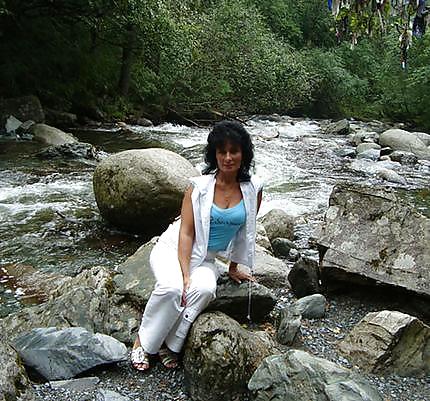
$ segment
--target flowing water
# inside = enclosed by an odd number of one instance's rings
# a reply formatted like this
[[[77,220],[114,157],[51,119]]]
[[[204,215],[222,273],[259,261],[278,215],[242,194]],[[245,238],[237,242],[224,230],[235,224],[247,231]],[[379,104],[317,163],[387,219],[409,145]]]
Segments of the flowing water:
[[[147,238],[121,233],[103,221],[98,212],[92,188],[92,174],[96,163],[76,160],[41,160],[34,155],[43,147],[38,143],[0,138],[0,317],[24,306],[23,289],[17,288],[5,271],[18,266],[26,266],[40,270],[72,275],[86,268],[96,265],[104,265],[113,269],[135,251]],[[373,175],[375,162],[355,161],[335,155],[337,150],[350,146],[345,136],[328,136],[321,133],[319,122],[308,120],[295,120],[285,117],[279,121],[251,120],[248,125],[255,147],[255,173],[263,178],[266,183],[261,215],[273,208],[280,208],[300,218],[297,233],[299,246],[305,248],[310,234],[324,214],[333,185],[338,181],[361,182],[367,185],[384,184]],[[90,129],[73,132],[82,141],[92,143],[109,154],[123,150],[150,147],[164,147],[180,153],[198,167],[202,166],[202,151],[209,129],[163,124],[149,128],[130,126],[126,129]],[[398,166],[397,171],[409,181],[403,188],[405,197],[414,202],[422,212],[429,214],[429,185],[430,169],[428,164],[419,164],[414,167]],[[401,191],[402,185],[389,184]]]

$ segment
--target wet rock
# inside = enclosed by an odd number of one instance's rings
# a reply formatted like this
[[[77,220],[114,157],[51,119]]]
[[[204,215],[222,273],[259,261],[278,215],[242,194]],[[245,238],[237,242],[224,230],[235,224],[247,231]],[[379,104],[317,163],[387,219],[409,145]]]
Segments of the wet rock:
[[[291,249],[295,249],[297,248],[293,241],[288,240],[290,239],[282,238],[276,238],[272,241],[272,245],[274,252],[275,256],[280,257],[288,257],[289,254]]]
[[[3,336],[2,337],[0,343],[0,401],[36,401],[36,397],[34,393],[30,382],[23,366],[17,352],[8,344]]]
[[[39,142],[45,143],[49,145],[60,145],[79,142],[72,135],[64,132],[58,129],[45,124],[35,124],[30,127],[28,131],[33,135],[33,139]]]
[[[76,126],[77,122],[77,115],[72,113],[61,111],[50,109],[45,109],[46,120],[48,124],[52,125],[56,127],[69,128]]]
[[[398,162],[404,165],[415,165],[418,161],[418,157],[414,154],[412,152],[400,151],[395,151],[390,154],[390,159],[396,162]]]
[[[5,124],[5,130],[7,135],[14,135],[16,134],[16,130],[22,125],[22,122],[13,116],[12,115],[8,117]]]
[[[357,154],[361,153],[368,150],[373,149],[380,150],[381,148],[381,146],[375,143],[371,142],[372,143],[362,143],[357,146],[356,150]]]
[[[117,392],[111,390],[103,389],[97,393],[95,401],[130,401],[132,400],[128,397],[122,395]]]
[[[401,376],[427,376],[430,372],[430,327],[426,325],[415,317],[395,311],[384,310],[379,312],[368,313],[351,331],[339,345],[339,349],[349,358],[363,370],[380,374],[396,373]]]
[[[371,160],[376,161],[379,159],[380,155],[380,150],[378,149],[368,149],[366,150],[361,152],[357,154],[357,159],[367,159]]]
[[[257,244],[264,248],[269,252],[272,253],[273,250],[269,239],[266,231],[263,224],[258,221],[257,220],[256,231],[257,229],[256,236],[256,244]]]
[[[253,271],[254,275],[259,283],[269,288],[281,288],[289,285],[288,280],[288,275],[291,269],[283,261],[272,256],[263,248],[257,245],[256,246],[255,262]]]
[[[317,260],[302,256],[294,265],[289,274],[288,279],[292,289],[296,296],[300,298],[309,295],[319,293],[321,289],[319,279],[319,269]]]
[[[327,302],[325,297],[321,294],[312,294],[297,300],[294,305],[298,312],[301,313],[302,317],[308,319],[316,319],[324,317],[326,308],[326,304]]]
[[[325,134],[334,135],[348,135],[350,131],[350,125],[348,120],[344,119],[329,124],[324,128],[324,132]]]
[[[299,310],[294,307],[288,306],[283,308],[280,312],[279,325],[278,325],[276,338],[279,343],[285,345],[290,345],[294,343],[300,331],[301,321],[302,316]]]
[[[11,115],[21,121],[32,120],[38,123],[44,122],[45,117],[44,112],[40,103],[39,99],[35,96],[25,96],[16,98],[0,99],[0,126],[4,126],[6,119]]]
[[[313,356],[303,351],[297,350],[290,350],[284,355],[275,355],[267,357],[256,370],[247,387],[252,391],[252,400],[257,401],[269,400],[314,401],[339,401],[343,400],[366,401],[383,401],[376,389],[366,380],[357,374],[334,363],[324,359]]]
[[[136,124],[140,126],[148,127],[153,126],[153,122],[146,118],[141,117],[136,120]]]
[[[383,188],[343,184],[337,184],[333,190],[329,202],[330,206],[325,215],[325,220],[316,235],[316,242],[320,248],[322,281],[328,284],[332,281],[364,281],[369,285],[379,282],[398,288],[407,289],[421,295],[430,295],[430,247],[430,219],[419,212],[393,192]]]
[[[272,209],[266,214],[262,217],[261,221],[266,231],[268,237],[271,242],[276,238],[286,238],[290,240],[294,240],[294,231],[295,219],[284,211],[279,209]]]
[[[408,184],[407,183],[406,179],[396,172],[392,170],[388,169],[380,169],[377,173],[377,177],[381,178],[384,180],[391,182],[398,183],[404,185]]]
[[[126,360],[128,355],[126,346],[113,338],[99,333],[94,334],[89,332],[84,328],[74,327],[58,330],[54,327],[47,328],[36,328],[15,338],[13,344],[26,366],[31,367],[48,380],[68,379],[96,366]]]
[[[240,284],[235,283],[225,275],[219,278],[216,295],[216,299],[210,303],[207,309],[209,311],[220,311],[239,321],[246,321],[248,317],[249,293],[249,282],[244,282]],[[259,322],[266,318],[273,309],[277,300],[274,293],[266,287],[258,283],[251,283],[251,300],[250,317],[253,322]]]
[[[345,157],[354,158],[356,154],[356,152],[354,148],[340,148],[342,149],[337,149],[333,152],[338,156],[341,157]]]
[[[39,158],[44,158],[48,159],[55,158],[67,158],[78,159],[99,160],[99,155],[97,149],[92,145],[88,143],[78,142],[73,143],[68,143],[60,145],[50,147],[41,151],[36,154]]]
[[[220,312],[215,313],[206,313],[198,317],[192,328],[186,345],[183,363],[190,394],[194,401],[216,401],[231,400],[245,392],[247,382],[263,358],[274,351],[274,343],[266,332],[250,332],[241,327],[238,323]]]
[[[117,153],[103,160],[97,167],[94,173],[93,180],[94,191],[98,207],[103,217],[116,226],[129,232],[154,233],[161,233],[167,226],[180,212],[180,207],[184,192],[189,185],[189,178],[199,174],[189,162],[177,154],[167,150],[154,148],[139,150],[130,150]]]
[[[405,151],[414,153],[417,157],[421,159],[430,160],[430,152],[427,148],[424,142],[415,134],[404,130],[398,129],[390,129],[380,134],[380,142],[381,146],[388,146],[394,150]]]
[[[50,387],[55,389],[59,388],[74,391],[81,391],[94,389],[95,387],[101,380],[97,377],[85,377],[81,378],[68,380],[61,380],[53,381],[49,382]]]

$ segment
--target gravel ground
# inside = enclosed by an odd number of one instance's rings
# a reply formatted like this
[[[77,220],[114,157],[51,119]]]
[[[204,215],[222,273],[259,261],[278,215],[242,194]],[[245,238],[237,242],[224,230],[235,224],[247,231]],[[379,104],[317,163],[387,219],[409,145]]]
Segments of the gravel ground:
[[[66,400],[71,401],[100,401],[108,398],[101,397],[100,390],[112,390],[124,396],[133,401],[192,401],[187,393],[184,382],[184,372],[181,366],[175,370],[165,370],[158,361],[147,373],[135,372],[128,363],[121,363],[117,365],[87,372],[86,376],[96,376],[101,380],[92,390],[80,391],[69,391],[62,389],[54,389],[47,383],[34,385],[39,400],[54,401]],[[347,368],[359,369],[350,365],[348,360],[341,356],[337,351],[336,345],[366,313],[389,308],[385,301],[365,300],[355,297],[349,297],[345,295],[330,295],[328,299],[328,310],[324,319],[302,320],[301,337],[296,346],[313,354],[327,359]],[[430,377],[420,378],[404,378],[394,375],[385,377],[368,374],[363,375],[377,387],[383,397],[384,401],[430,401]],[[274,315],[284,305],[294,302],[294,298],[289,292],[279,293],[279,300]],[[269,330],[274,327],[267,323],[264,329]],[[245,395],[240,401],[245,401],[249,399]],[[123,401],[118,398],[114,401]]]

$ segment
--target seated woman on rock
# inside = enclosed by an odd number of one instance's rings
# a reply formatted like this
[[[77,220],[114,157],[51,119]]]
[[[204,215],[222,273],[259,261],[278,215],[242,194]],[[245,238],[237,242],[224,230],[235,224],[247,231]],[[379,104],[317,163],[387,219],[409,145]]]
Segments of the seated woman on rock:
[[[253,280],[252,275],[238,269],[237,264],[241,264],[252,267],[254,262],[256,226],[256,217],[262,198],[262,187],[249,172],[253,159],[253,146],[250,136],[243,126],[236,122],[224,121],[216,124],[208,136],[205,152],[206,165],[202,176],[189,179],[192,184],[186,192],[183,199],[180,220],[175,221],[160,237],[150,256],[150,265],[156,279],[155,287],[146,306],[140,328],[131,355],[131,361],[135,369],[142,371],[149,369],[149,354],[158,354],[163,365],[168,368],[175,368],[177,364],[177,355],[181,350],[190,327],[197,317],[215,297],[217,281],[219,274],[214,262],[218,252],[231,261],[229,265],[229,277],[239,283],[243,280]]]

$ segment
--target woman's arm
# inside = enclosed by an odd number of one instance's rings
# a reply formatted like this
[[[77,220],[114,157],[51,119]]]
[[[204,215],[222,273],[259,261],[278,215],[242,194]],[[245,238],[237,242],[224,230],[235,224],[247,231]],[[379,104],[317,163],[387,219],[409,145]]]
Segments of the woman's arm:
[[[240,284],[242,280],[248,280],[255,281],[254,277],[248,273],[247,272],[243,272],[237,269],[237,265],[239,265],[235,262],[231,261],[229,265],[229,271],[228,273],[230,278]],[[260,190],[257,195],[257,212],[258,214],[262,200],[262,190]]]
[[[181,223],[179,233],[178,254],[178,258],[182,271],[184,288],[182,298],[182,306],[185,306],[186,301],[185,296],[190,284],[190,275],[189,268],[193,243],[195,234],[193,210],[191,198],[192,187],[189,187],[185,193],[182,203],[181,214]]]

